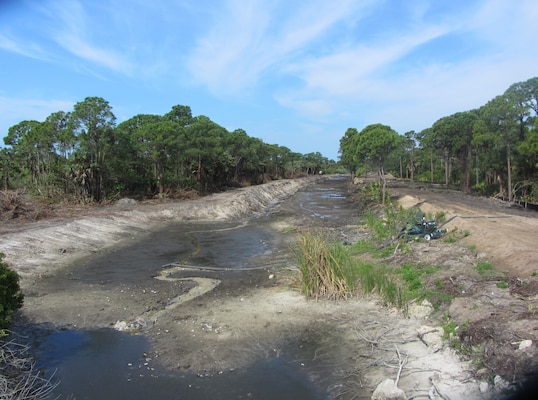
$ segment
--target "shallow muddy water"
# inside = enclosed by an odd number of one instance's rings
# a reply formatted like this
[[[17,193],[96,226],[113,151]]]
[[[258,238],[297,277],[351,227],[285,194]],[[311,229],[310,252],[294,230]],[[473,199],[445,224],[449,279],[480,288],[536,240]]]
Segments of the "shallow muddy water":
[[[277,358],[264,358],[247,367],[208,376],[165,370],[147,356],[149,344],[143,333],[131,334],[107,328],[85,330],[67,329],[48,331],[35,340],[37,364],[48,375],[60,382],[54,393],[62,398],[91,399],[213,399],[217,398],[230,399],[252,398],[261,399],[322,399],[330,397],[313,383],[313,376],[321,372],[305,371],[298,361],[300,354],[295,354],[293,359]],[[64,270],[59,274],[42,283],[48,292],[67,290],[83,285],[97,285],[104,288],[115,288],[122,285],[134,286],[141,285],[153,280],[165,266],[173,264],[195,269],[200,267],[213,272],[223,279],[227,271],[237,275],[249,269],[267,266],[267,259],[273,254],[278,233],[270,228],[271,221],[279,217],[278,207],[266,215],[255,219],[230,223],[206,223],[170,224],[131,245],[98,254]],[[324,183],[305,188],[285,201],[298,203],[297,211],[303,219],[315,218],[334,224],[346,223],[346,213],[339,213],[346,200],[343,183],[338,179],[327,179]]]
[[[146,356],[149,347],[144,337],[140,335],[131,335],[110,329],[101,329],[92,331],[81,331],[65,330],[51,333],[39,347],[39,368],[46,370],[49,377],[53,371],[60,382],[55,392],[59,394],[69,395],[77,399],[190,399],[194,400],[211,399],[239,399],[244,398],[267,399],[323,399],[327,396],[310,381],[309,376],[299,371],[295,365],[280,358],[267,359],[261,360],[249,367],[210,376],[171,372],[155,366],[153,360]]]

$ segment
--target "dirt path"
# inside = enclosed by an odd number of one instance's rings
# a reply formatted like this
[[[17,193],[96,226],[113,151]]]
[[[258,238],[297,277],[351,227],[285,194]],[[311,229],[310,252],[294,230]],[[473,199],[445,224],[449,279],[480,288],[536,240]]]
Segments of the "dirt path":
[[[454,191],[417,189],[398,187],[392,187],[391,194],[399,197],[399,202],[406,208],[418,206],[425,212],[445,212],[447,220],[455,218],[443,227],[450,230],[468,231],[469,235],[461,242],[465,245],[473,245],[491,261],[499,271],[505,271],[509,274],[521,278],[526,278],[538,273],[538,213],[518,208],[513,208],[499,200],[475,197]]]
[[[452,399],[491,399],[521,365],[528,367],[536,357],[538,320],[530,307],[538,304],[514,279],[509,290],[496,288],[497,277],[485,279],[473,270],[478,260],[487,259],[499,268],[523,279],[530,279],[536,268],[537,219],[532,215],[507,208],[496,202],[471,198],[455,193],[392,187],[391,191],[406,206],[419,206],[426,212],[445,211],[448,217],[458,216],[445,227],[471,233],[462,243],[451,244],[440,241],[417,243],[409,254],[395,254],[392,260],[395,264],[410,260],[443,266],[436,279],[456,295],[448,315],[461,326],[472,320],[470,344],[480,336],[496,338],[484,345],[495,354],[489,361],[510,360],[505,367],[496,364],[478,374],[470,359],[465,361],[443,340],[442,317],[434,316],[431,305],[411,305],[409,318],[404,318],[401,312],[384,307],[374,298],[356,298],[346,302],[306,301],[294,285],[295,267],[288,251],[298,229],[321,229],[342,241],[353,242],[362,234],[357,228],[360,218],[357,206],[344,200],[321,196],[308,207],[302,201],[315,192],[335,187],[331,179],[312,185],[313,181],[290,181],[233,191],[190,202],[150,205],[124,205],[102,210],[82,217],[0,227],[0,249],[23,277],[23,286],[28,293],[23,312],[30,322],[81,328],[114,326],[118,329],[140,329],[152,342],[152,360],[173,370],[198,372],[208,377],[242,368],[259,358],[283,357],[307,374],[334,399],[370,398],[376,386],[387,377],[395,380],[408,397],[448,398]],[[111,287],[96,284],[80,286],[74,291],[48,292],[45,283],[53,281],[67,265],[88,254],[101,254],[109,248],[137,240],[171,220],[238,220],[254,212],[263,213],[278,201],[272,228],[280,239],[276,248],[266,259],[266,267],[234,275],[204,274],[203,280],[153,279],[139,285]],[[215,288],[200,296],[192,296],[192,289],[208,282]],[[506,376],[493,390],[492,373]],[[336,218],[323,218],[323,209],[333,208]],[[531,340],[531,346],[519,352],[518,347],[523,340]],[[150,326],[139,316],[155,316]],[[190,301],[169,302],[182,296]],[[347,183],[341,180],[338,187],[345,189]]]

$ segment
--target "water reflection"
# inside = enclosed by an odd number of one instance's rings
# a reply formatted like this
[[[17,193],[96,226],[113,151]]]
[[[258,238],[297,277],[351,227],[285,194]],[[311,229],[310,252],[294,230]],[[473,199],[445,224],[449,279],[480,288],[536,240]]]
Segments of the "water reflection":
[[[101,329],[92,331],[82,331],[64,330],[50,334],[37,350],[38,367],[46,370],[48,375],[60,380],[59,386],[55,389],[55,394],[78,399],[184,399],[200,400],[205,399],[242,399],[247,398],[262,399],[326,399],[327,395],[315,387],[308,375],[300,371],[297,365],[279,358],[261,360],[249,367],[210,376],[205,376],[182,373],[174,373],[155,367],[155,361],[147,357],[148,343],[143,336],[121,333],[111,329]]]

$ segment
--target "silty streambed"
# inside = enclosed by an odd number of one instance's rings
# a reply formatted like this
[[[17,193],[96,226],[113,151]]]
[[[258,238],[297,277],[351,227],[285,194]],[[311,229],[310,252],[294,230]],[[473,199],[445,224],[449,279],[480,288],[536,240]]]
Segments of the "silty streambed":
[[[282,358],[262,358],[247,367],[210,376],[165,370],[149,357],[149,344],[144,335],[144,329],[151,329],[152,318],[186,295],[193,285],[184,280],[184,286],[170,293],[166,304],[139,312],[138,323],[145,325],[136,335],[110,328],[80,329],[63,321],[48,321],[53,324],[66,326],[66,329],[56,330],[33,326],[42,333],[35,336],[38,366],[60,383],[54,393],[66,398],[70,396],[79,399],[107,398],[156,399],[164,398],[195,399],[252,397],[260,399],[277,397],[282,399],[327,398],[328,394],[314,385],[312,376],[295,361]],[[268,267],[267,260],[271,259],[276,265],[282,261],[282,256],[274,253],[275,232],[269,228],[271,219],[279,216],[277,208],[270,215],[241,223],[196,223],[167,226],[165,230],[152,233],[142,242],[90,258],[43,282],[48,291],[63,290],[96,286],[111,291],[139,287],[151,291],[148,280],[162,275],[163,269],[184,266],[187,272],[173,274],[180,279],[186,276],[207,276],[210,271],[215,272],[210,279],[225,279],[228,272],[237,276],[253,268]],[[331,185],[328,179],[329,185],[315,186],[304,189],[286,201],[297,201],[302,218],[330,219],[338,217],[339,204],[345,201],[345,196]],[[320,199],[335,200],[330,208]]]

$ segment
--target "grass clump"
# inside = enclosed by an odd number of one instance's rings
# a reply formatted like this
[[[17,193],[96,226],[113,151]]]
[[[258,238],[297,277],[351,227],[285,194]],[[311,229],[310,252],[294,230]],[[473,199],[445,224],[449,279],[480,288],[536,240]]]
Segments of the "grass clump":
[[[371,240],[365,239],[361,239],[358,241],[350,247],[350,254],[353,255],[367,253],[375,251],[377,247]]]
[[[386,266],[363,262],[359,260],[356,265],[356,275],[359,286],[363,293],[368,295],[374,293],[380,297],[386,305],[394,306],[399,309],[406,308],[407,292],[403,286],[395,279],[390,268]]]
[[[307,298],[314,298],[325,297],[333,299],[343,298],[347,298],[354,289],[354,274],[353,261],[345,247],[337,242],[331,242],[327,240],[318,232],[307,232],[299,236],[297,247],[297,255],[299,263],[301,275],[301,284],[302,290]]]
[[[480,275],[485,276],[491,275],[494,271],[494,269],[493,265],[489,262],[485,261],[481,261],[480,263],[479,261],[475,267],[475,269]]]
[[[301,289],[307,298],[328,298],[333,299],[346,298],[359,290],[368,295],[377,294],[386,304],[400,308],[404,308],[408,297],[407,290],[397,280],[389,267],[367,262],[353,258],[347,248],[337,242],[328,241],[321,233],[308,232],[300,235],[296,249],[301,275]],[[351,248],[355,252],[358,248]]]
[[[452,297],[444,292],[444,284],[440,278],[436,278],[431,286],[425,283],[425,276],[432,275],[440,269],[440,266],[426,266],[418,264],[405,264],[400,268],[395,270],[394,273],[400,276],[405,285],[407,290],[406,295],[406,301],[416,300],[421,301],[427,299],[435,309],[439,309],[440,306],[452,300]]]

